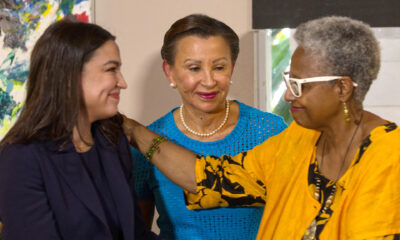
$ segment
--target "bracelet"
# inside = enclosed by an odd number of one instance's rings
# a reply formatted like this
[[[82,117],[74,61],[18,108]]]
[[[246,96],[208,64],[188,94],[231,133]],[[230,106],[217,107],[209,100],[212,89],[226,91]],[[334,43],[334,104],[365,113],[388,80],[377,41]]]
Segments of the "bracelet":
[[[151,162],[152,157],[155,152],[155,151],[159,152],[159,144],[169,139],[166,138],[166,137],[159,135],[152,140],[152,144],[151,145],[145,154],[146,159],[150,162]]]

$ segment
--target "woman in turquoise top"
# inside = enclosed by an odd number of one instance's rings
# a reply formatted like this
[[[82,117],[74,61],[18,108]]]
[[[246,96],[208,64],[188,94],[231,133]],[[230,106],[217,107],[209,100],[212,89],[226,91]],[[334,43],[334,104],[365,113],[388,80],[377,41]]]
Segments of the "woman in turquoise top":
[[[170,87],[177,89],[182,99],[182,106],[174,109],[150,125],[150,129],[174,142],[199,154],[220,156],[224,154],[233,155],[248,150],[261,143],[271,136],[280,133],[286,126],[282,119],[278,116],[255,109],[237,101],[228,101],[227,96],[234,66],[239,50],[239,39],[233,30],[222,22],[204,15],[195,14],[185,17],[174,23],[165,35],[161,53],[163,60],[163,69],[170,83]],[[151,227],[155,205],[159,213],[158,224],[161,236],[168,239],[255,239],[263,211],[263,207],[245,208],[219,208],[207,210],[191,211],[186,208],[182,189],[168,180],[163,174],[146,161],[143,155],[133,149],[135,164],[135,189],[138,195],[143,214],[149,228]]]

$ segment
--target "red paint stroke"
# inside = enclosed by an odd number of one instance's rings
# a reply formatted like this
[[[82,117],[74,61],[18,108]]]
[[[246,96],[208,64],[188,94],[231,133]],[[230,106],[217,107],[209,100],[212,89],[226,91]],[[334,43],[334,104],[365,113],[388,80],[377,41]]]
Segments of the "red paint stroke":
[[[87,12],[82,12],[84,13],[78,14],[73,15],[79,20],[83,22],[89,22],[89,16],[85,13]]]

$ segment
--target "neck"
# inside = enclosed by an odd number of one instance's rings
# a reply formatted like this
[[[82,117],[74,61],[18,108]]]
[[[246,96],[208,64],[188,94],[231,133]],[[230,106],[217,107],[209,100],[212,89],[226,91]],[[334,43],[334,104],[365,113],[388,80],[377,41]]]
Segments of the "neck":
[[[218,131],[226,124],[230,109],[229,101],[226,101],[224,105],[223,105],[215,112],[211,113],[207,113],[194,109],[187,105],[182,105],[179,111],[180,119],[184,127],[184,129],[190,132],[195,135],[199,135],[197,133],[201,133],[206,135],[201,137],[208,137],[215,134]],[[195,134],[191,131],[197,132]]]
[[[356,151],[362,140],[362,136],[363,136],[361,127],[363,116],[363,111],[360,111],[359,114],[352,114],[352,121],[348,123],[343,120],[341,121],[334,121],[337,123],[333,126],[327,127],[323,129],[321,138],[318,144],[318,150],[317,155],[321,172],[330,179],[337,180],[341,177],[350,165]]]
[[[72,140],[77,152],[85,152],[87,151],[93,146],[94,142],[93,137],[91,131],[91,123],[83,118],[79,118],[78,120],[78,124],[73,128],[73,133]]]
[[[320,129],[328,140],[328,142],[332,143],[333,145],[337,145],[341,143],[351,135],[353,134],[352,129],[355,129],[360,123],[363,117],[363,115],[364,111],[362,109],[358,109],[350,108],[349,113],[351,118],[351,122],[345,122],[342,113],[327,125],[323,127],[320,128]]]

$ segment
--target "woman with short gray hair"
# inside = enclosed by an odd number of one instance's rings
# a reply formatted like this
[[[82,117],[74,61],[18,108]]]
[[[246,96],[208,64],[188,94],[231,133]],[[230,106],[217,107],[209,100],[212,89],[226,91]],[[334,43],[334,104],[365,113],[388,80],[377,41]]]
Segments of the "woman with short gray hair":
[[[345,17],[326,17],[317,20],[311,21],[306,24],[300,25],[296,30],[294,37],[298,45],[315,52],[319,52],[325,60],[329,62],[329,69],[330,75],[345,76],[351,77],[353,82],[357,83],[358,85],[354,92],[354,98],[358,104],[362,104],[363,100],[371,85],[372,81],[376,79],[380,68],[380,50],[379,45],[370,28],[361,21],[351,20]]]
[[[285,98],[291,105],[291,111],[294,121],[286,130],[253,149],[234,156],[208,157],[196,155],[169,142],[154,141],[160,138],[132,120],[125,119],[124,127],[132,141],[141,151],[149,153],[151,162],[169,178],[187,190],[185,196],[187,207],[191,209],[226,207],[266,205],[259,229],[257,239],[392,239],[400,239],[400,131],[397,125],[363,109],[362,102],[372,82],[377,76],[380,63],[379,45],[367,24],[345,17],[325,17],[304,23],[298,27],[295,36],[298,45],[292,57],[289,73],[282,73],[287,86]]]

